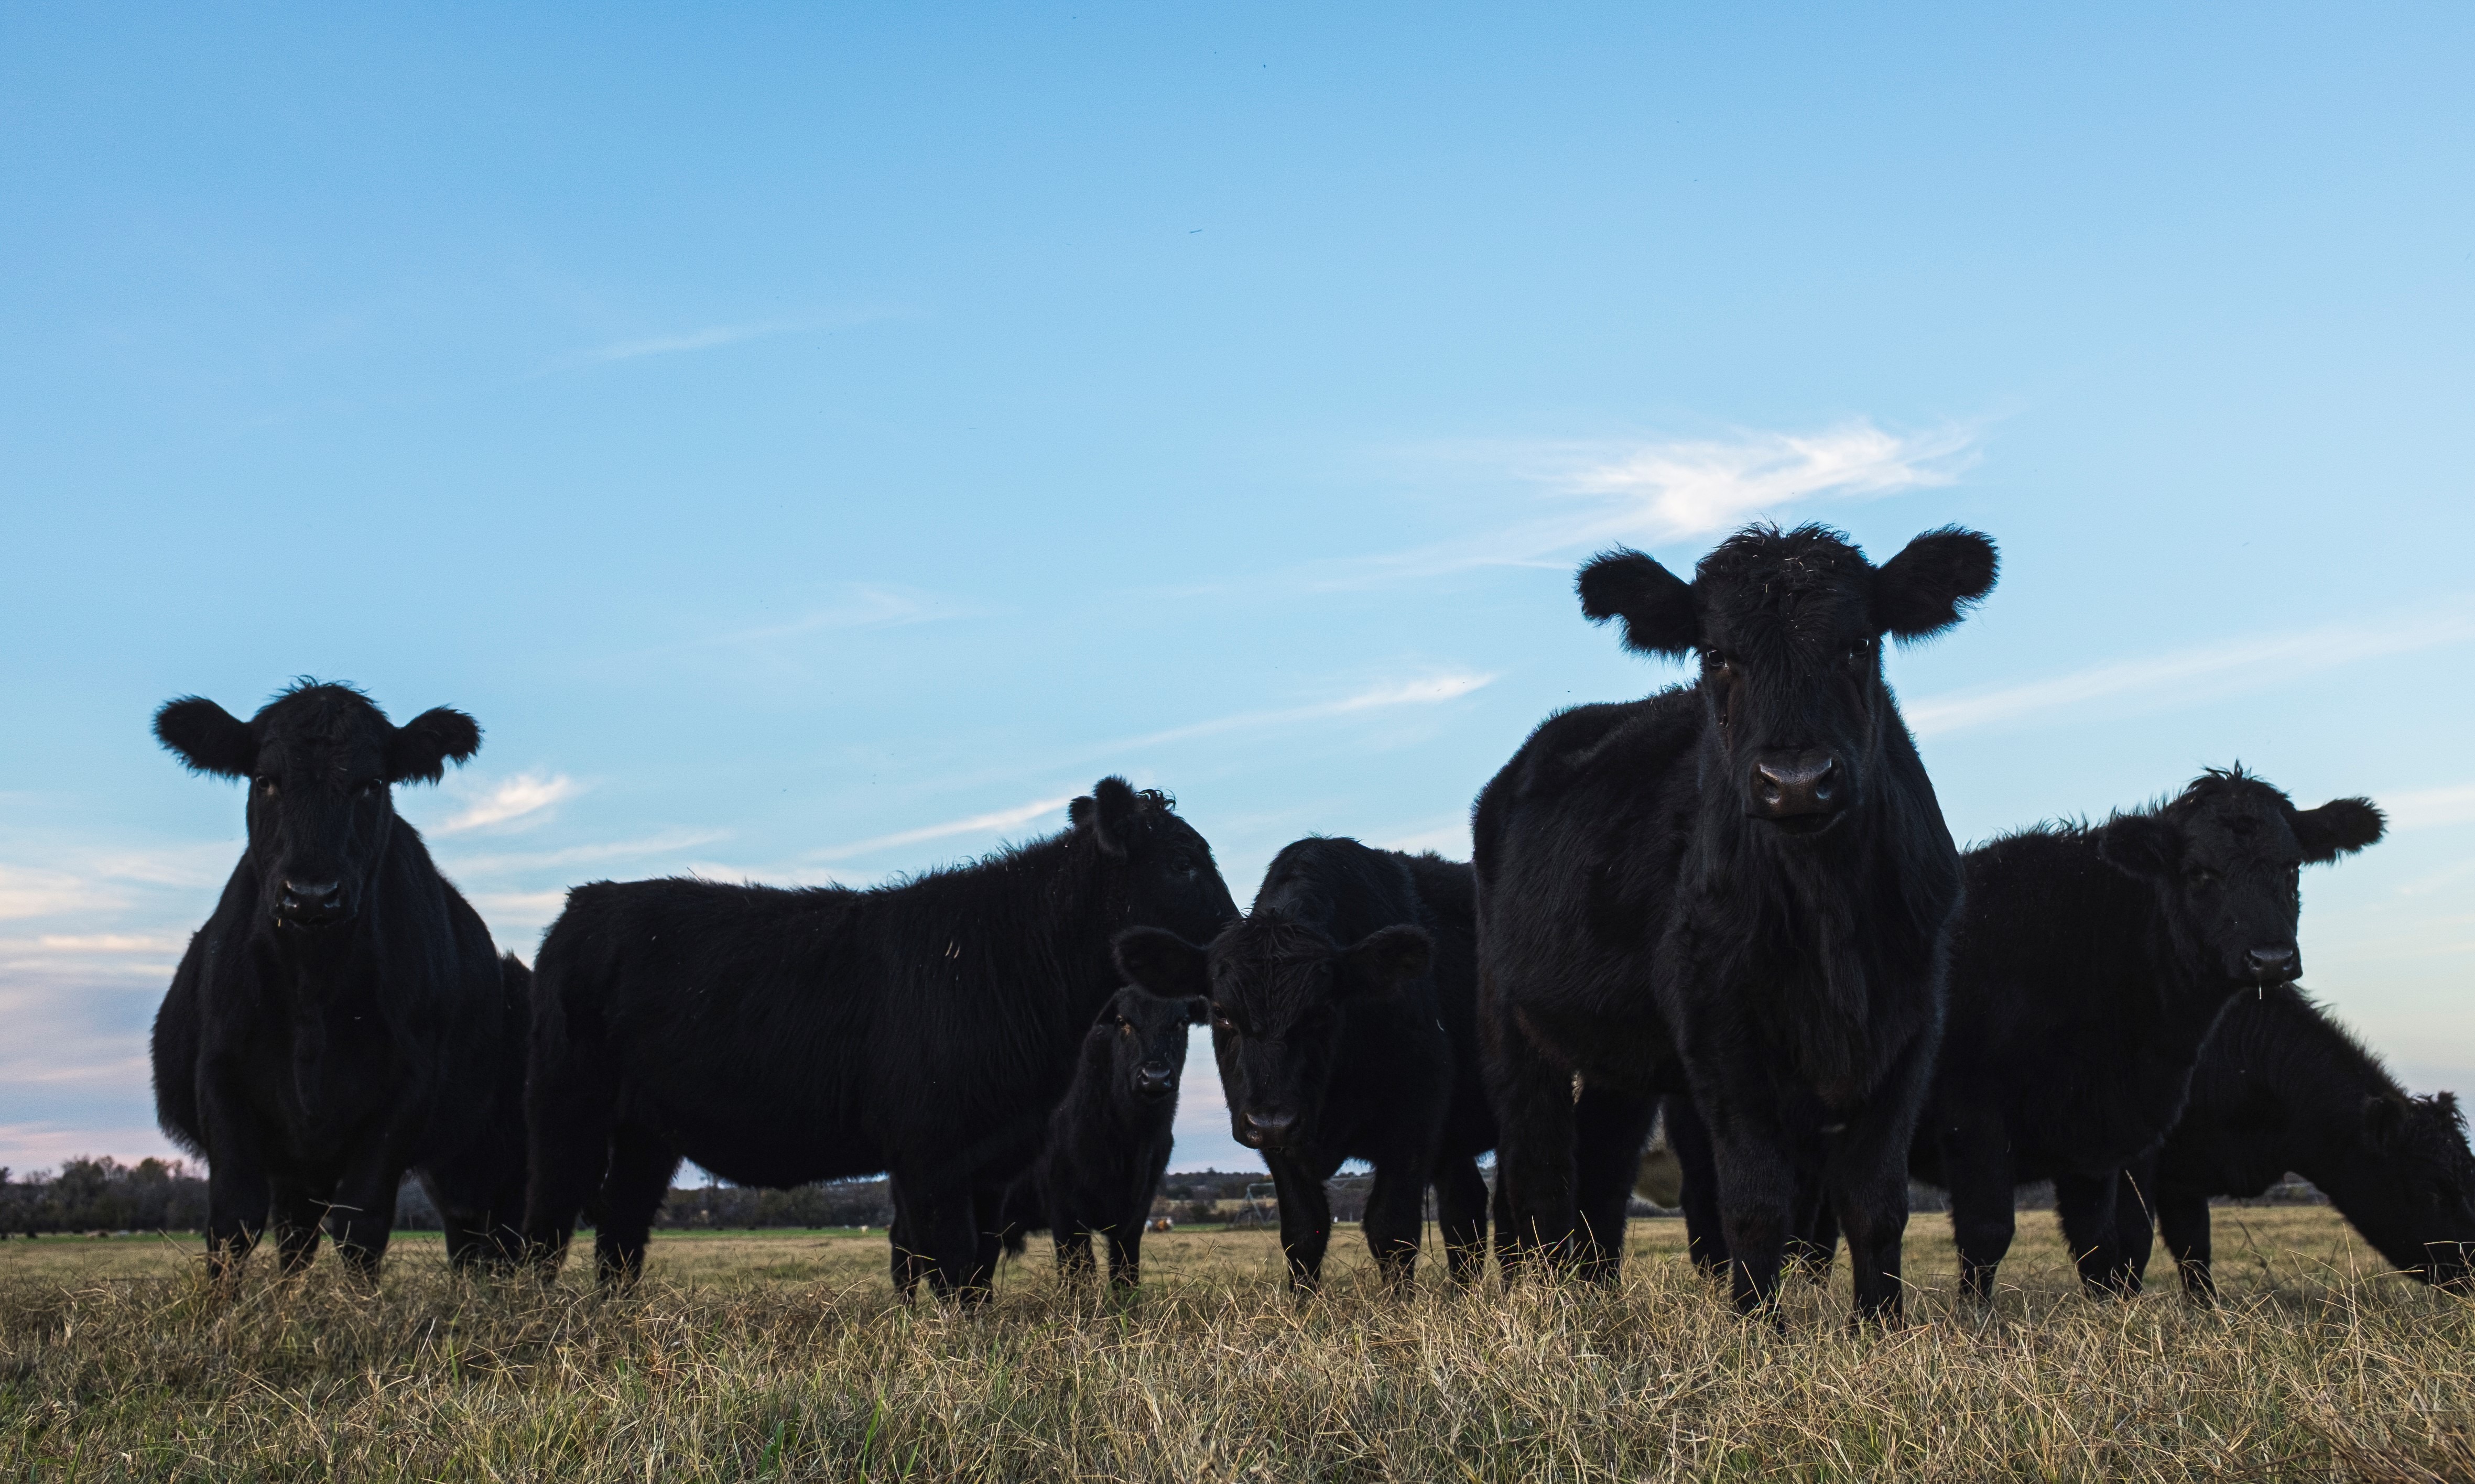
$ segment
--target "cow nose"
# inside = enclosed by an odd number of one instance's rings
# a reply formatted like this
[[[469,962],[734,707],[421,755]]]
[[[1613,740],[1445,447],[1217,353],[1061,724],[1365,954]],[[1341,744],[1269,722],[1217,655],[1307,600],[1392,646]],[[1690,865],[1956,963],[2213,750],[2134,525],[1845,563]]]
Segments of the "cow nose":
[[[1146,1064],[1139,1069],[1135,1080],[1136,1091],[1147,1098],[1158,1098],[1169,1092],[1174,1084],[1174,1075],[1167,1066]]]
[[[1806,752],[1792,758],[1760,760],[1755,763],[1753,793],[1758,815],[1771,819],[1831,814],[1840,806],[1841,781],[1835,759],[1826,753]]]
[[[337,882],[298,882],[288,879],[282,881],[279,911],[281,915],[291,921],[312,924],[334,920],[344,914],[341,884]]]
[[[1247,1117],[1249,1129],[1261,1145],[1278,1147],[1285,1143],[1296,1125],[1296,1116],[1290,1113],[1263,1113],[1250,1112]]]
[[[2292,947],[2261,948],[2257,947],[2249,950],[2246,956],[2249,966],[2255,977],[2264,981],[2272,981],[2291,977],[2297,954]]]

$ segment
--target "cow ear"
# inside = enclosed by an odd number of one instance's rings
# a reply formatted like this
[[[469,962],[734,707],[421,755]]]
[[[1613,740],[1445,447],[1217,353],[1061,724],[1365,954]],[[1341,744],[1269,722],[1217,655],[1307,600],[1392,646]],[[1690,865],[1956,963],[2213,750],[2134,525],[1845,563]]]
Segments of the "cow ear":
[[[1197,1026],[1208,1024],[1211,1018],[1211,1007],[1209,999],[1203,996],[1192,996],[1186,1001],[1186,1009],[1188,1024]]]
[[[2363,1112],[2365,1132],[2375,1146],[2387,1146],[2394,1140],[2406,1126],[2409,1110],[2402,1101],[2374,1093],[2365,1099]]]
[[[1208,992],[1208,951],[1164,929],[1140,927],[1121,931],[1113,941],[1114,960],[1121,975],[1130,983],[1164,999],[1199,996]]]
[[[1339,976],[1343,996],[1391,996],[1407,982],[1427,972],[1432,959],[1432,941],[1425,930],[1409,925],[1397,925],[1378,930],[1341,951],[1343,973]]]
[[[190,695],[165,703],[154,718],[154,731],[160,743],[195,771],[234,778],[248,777],[256,766],[257,743],[251,724],[237,719],[213,701]]]
[[[2152,815],[2127,815],[2115,816],[2096,837],[2098,858],[2119,871],[2136,878],[2155,878],[2172,875],[2181,861],[2181,841],[2176,827]]]
[[[2384,814],[2366,798],[2346,798],[2332,801],[2311,811],[2297,811],[2291,823],[2308,864],[2325,864],[2341,855],[2357,851],[2384,838],[2386,823]]]
[[[436,784],[443,776],[447,760],[462,764],[478,751],[482,742],[478,724],[469,715],[442,706],[427,711],[394,731],[386,746],[386,770],[389,783],[424,782]]]
[[[1622,618],[1625,646],[1638,652],[1680,657],[1695,647],[1701,634],[1692,588],[1647,555],[1629,548],[1618,548],[1599,554],[1578,572],[1576,585],[1585,617],[1596,622]]]
[[[1112,775],[1099,781],[1091,794],[1075,798],[1069,806],[1069,819],[1076,828],[1090,831],[1100,851],[1115,859],[1126,859],[1133,818],[1140,804],[1135,791],[1123,778]]]
[[[1966,612],[1995,587],[1998,570],[1998,553],[1993,542],[1981,534],[1953,526],[1921,534],[1875,573],[1875,618],[1883,631],[1903,642],[1925,638],[1959,622]]]

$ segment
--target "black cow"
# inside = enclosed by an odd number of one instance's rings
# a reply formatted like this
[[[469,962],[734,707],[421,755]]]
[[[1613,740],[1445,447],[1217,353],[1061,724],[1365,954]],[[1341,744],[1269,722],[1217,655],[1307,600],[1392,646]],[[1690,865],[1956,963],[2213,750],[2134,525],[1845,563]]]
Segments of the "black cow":
[[[1437,858],[1372,849],[1352,839],[1315,838],[1293,842],[1275,857],[1247,918],[1228,928],[1207,950],[1166,932],[1137,930],[1118,938],[1117,961],[1129,978],[1162,993],[1207,996],[1212,1004],[1214,1050],[1237,1140],[1262,1152],[1278,1190],[1283,1244],[1293,1284],[1311,1287],[1318,1279],[1332,1222],[1324,1183],[1347,1158],[1367,1159],[1376,1177],[1361,1225],[1381,1270],[1397,1284],[1410,1280],[1423,1229],[1425,1193],[1434,1183],[1452,1278],[1466,1282],[1483,1260],[1487,1197],[1475,1158],[1496,1142],[1476,1057],[1474,887],[1470,867]]]
[[[1917,1177],[1948,1188],[1965,1291],[1985,1298],[2014,1233],[2014,1185],[2051,1178],[2067,1237],[2093,1292],[2120,1288],[2128,1269],[2116,1233],[2117,1172],[2165,1136],[2180,1115],[2202,1047],[2231,1001],[2291,981],[2299,971],[2299,868],[2358,850],[2382,837],[2383,817],[2366,800],[2344,799],[2298,812],[2283,792],[2238,768],[2205,773],[2173,799],[2095,827],[2049,825],[1999,839],[1968,854],[1968,899],[1952,949],[1949,1026],[1913,1160]]]
[[[732,1181],[774,1187],[889,1171],[904,1244],[939,1291],[981,1295],[995,1259],[996,1196],[1034,1158],[1049,1114],[1068,1085],[1086,1030],[1118,985],[1109,939],[1127,926],[1155,924],[1207,936],[1237,913],[1204,839],[1175,815],[1169,799],[1111,777],[1071,805],[1069,830],[981,861],[872,890],[774,888],[675,879],[576,888],[537,959],[530,1107],[534,1174],[524,1230],[546,1268],[560,1261],[579,1209],[597,1202],[599,1273],[605,1285],[625,1285],[639,1273],[651,1220],[683,1156]]]
[[[1174,1119],[1190,1027],[1208,1018],[1205,1001],[1165,999],[1131,985],[1113,997],[1086,1035],[1071,1085],[1050,1117],[1045,1143],[1035,1165],[1007,1192],[1002,1225],[1006,1250],[1019,1253],[1026,1231],[1050,1230],[1060,1273],[1068,1281],[1085,1281],[1095,1270],[1092,1236],[1108,1241],[1111,1284],[1126,1288],[1139,1284],[1140,1242],[1160,1180],[1172,1151]]]
[[[209,1266],[232,1277],[262,1230],[272,1226],[284,1273],[297,1272],[314,1256],[322,1220],[355,1271],[373,1277],[387,1246],[400,1182],[408,1168],[418,1171],[441,1214],[455,1263],[511,1255],[524,1185],[521,1103],[525,1027],[523,965],[497,956],[481,919],[436,869],[417,831],[394,813],[391,785],[437,779],[478,748],[480,732],[468,715],[439,707],[397,728],[359,691],[304,680],[244,722],[195,696],[166,703],[154,720],[157,737],[195,771],[248,780],[247,847],[208,923],[192,937],[155,1023],[152,1051],[159,1120],[170,1137],[209,1163]]]
[[[2311,1180],[2384,1257],[2427,1282],[2463,1285],[2469,1278],[2469,1244],[2475,1244],[2475,1154],[2470,1153],[2464,1120],[2453,1094],[2410,1097],[2374,1057],[2294,986],[2281,984],[2254,996],[2238,994],[2202,1051],[2182,1116],[2156,1155],[2127,1170],[2118,1199],[2120,1238],[2135,1288],[2150,1255],[2149,1205],[2190,1293],[2212,1295],[2209,1198],[2220,1195],[2256,1196],[2292,1170]]]
[[[1997,555],[1986,537],[1953,528],[1924,534],[1878,570],[1835,531],[1748,527],[1704,557],[1689,586],[1637,551],[1604,554],[1580,572],[1581,608],[1592,620],[1623,619],[1627,646],[1648,654],[1701,654],[1699,682],[1631,703],[1581,706],[1548,718],[1480,795],[1476,815],[1481,1018],[1490,1092],[1502,1128],[1496,1216],[1512,1230],[1510,1256],[1580,1254],[1585,1272],[1613,1272],[1633,1169],[1661,1093],[1689,1088],[1710,1128],[1737,1302],[1750,1310],[1773,1302],[1800,1177],[1827,1188],[1851,1241],[1858,1314],[1897,1318],[1908,1145],[1941,1030],[1948,921],[1961,897],[1960,864],[1924,769],[1881,673],[1881,639],[1918,640],[1948,628],[1994,585]]]

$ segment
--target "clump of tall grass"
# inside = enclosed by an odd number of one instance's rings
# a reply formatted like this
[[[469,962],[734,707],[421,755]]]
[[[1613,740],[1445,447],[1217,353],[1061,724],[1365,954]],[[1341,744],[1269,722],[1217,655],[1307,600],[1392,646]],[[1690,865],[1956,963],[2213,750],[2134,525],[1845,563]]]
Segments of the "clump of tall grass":
[[[2231,1475],[2395,1480],[2475,1479],[2475,1304],[2323,1258],[2264,1258],[2212,1309],[2166,1294],[2108,1304],[2082,1300],[2054,1253],[1984,1313],[1926,1280],[1901,1331],[1850,1332],[1844,1295],[1792,1288],[1784,1330],[1739,1320],[1720,1294],[1672,1256],[1638,1255],[1617,1289],[1427,1290],[1397,1303],[1356,1266],[1303,1304],[1281,1293],[1261,1245],[1201,1236],[1148,1253],[1146,1291],[1129,1303],[1062,1289],[1041,1265],[1026,1268],[985,1311],[897,1304],[880,1276],[792,1277],[778,1253],[651,1278],[634,1298],[603,1302],[573,1278],[557,1287],[458,1279],[430,1263],[401,1259],[374,1295],[322,1268],[288,1284],[260,1275],[234,1299],[189,1276],[85,1280],[0,1274],[0,1473],[48,1478],[697,1479],[791,1478],[1217,1479],[2193,1479]]]

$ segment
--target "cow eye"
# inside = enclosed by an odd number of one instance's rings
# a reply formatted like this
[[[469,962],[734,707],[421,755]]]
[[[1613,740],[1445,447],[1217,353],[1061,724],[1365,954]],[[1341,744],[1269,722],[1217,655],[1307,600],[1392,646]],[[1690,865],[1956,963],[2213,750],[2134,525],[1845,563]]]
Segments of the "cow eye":
[[[356,791],[358,795],[365,798],[377,796],[384,786],[380,780],[372,779],[361,784]]]
[[[278,781],[271,777],[263,777],[256,780],[257,786],[262,796],[271,798],[277,796],[279,790]]]
[[[1713,649],[1703,651],[1703,660],[1705,668],[1714,672],[1726,672],[1730,667],[1730,659],[1724,651]]]

